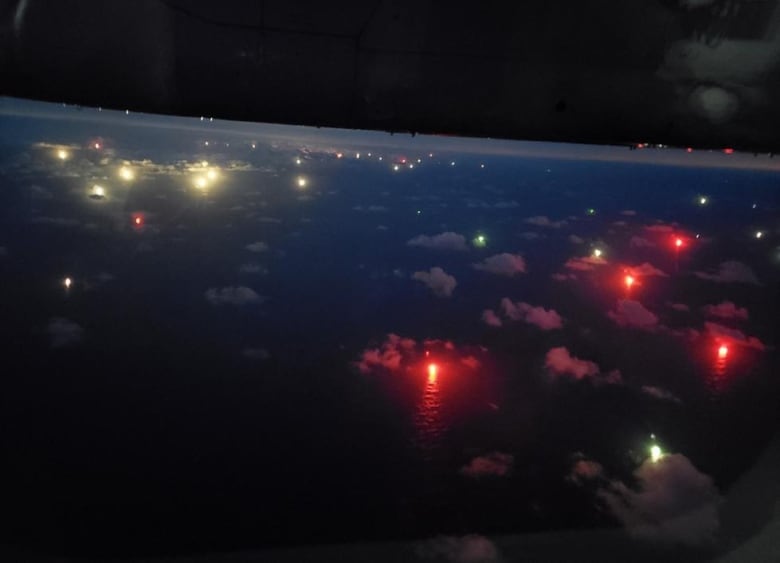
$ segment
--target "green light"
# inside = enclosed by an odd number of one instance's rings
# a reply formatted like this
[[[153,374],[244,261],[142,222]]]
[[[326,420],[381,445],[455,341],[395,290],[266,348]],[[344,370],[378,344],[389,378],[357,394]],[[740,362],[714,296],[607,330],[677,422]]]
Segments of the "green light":
[[[588,208],[586,211],[588,215],[594,215],[596,212],[595,208]]]
[[[659,461],[663,455],[662,449],[657,444],[653,444],[650,448],[651,462],[655,463]]]
[[[472,242],[475,247],[481,247],[479,248],[485,247],[487,243],[487,239],[485,235],[481,234],[477,234],[474,238]]]

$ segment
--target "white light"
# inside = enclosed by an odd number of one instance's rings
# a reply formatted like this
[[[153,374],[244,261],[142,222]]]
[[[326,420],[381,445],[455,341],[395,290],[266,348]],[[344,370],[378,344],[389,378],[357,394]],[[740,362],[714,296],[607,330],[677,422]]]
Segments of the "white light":
[[[755,203],[752,204],[752,209],[756,209],[757,208],[757,204]]]
[[[380,155],[378,158],[379,161],[382,161],[383,159],[382,155],[381,157]]]
[[[417,160],[417,163],[421,163],[421,159],[419,157]]]
[[[96,197],[101,198],[105,196],[105,190],[102,186],[98,185],[94,185],[93,188],[93,195]]]
[[[69,156],[67,151],[63,149],[59,149],[57,152],[57,157],[61,160],[66,160]]]
[[[296,158],[295,163],[298,165],[300,165],[302,161],[301,160],[300,158]]]
[[[410,163],[409,166],[410,169],[413,169],[414,168],[414,164],[412,163]]]
[[[480,164],[480,168],[484,169],[485,167],[485,165],[484,164]]]
[[[370,153],[367,153],[367,156],[370,157],[372,156],[372,153],[368,152]]]
[[[597,258],[600,258],[602,255],[602,250],[597,248],[593,250],[593,256]]]
[[[663,454],[661,448],[657,445],[655,444],[650,447],[651,461],[654,463],[658,462],[661,458]]]
[[[199,176],[194,181],[195,186],[200,189],[204,189],[207,187],[208,183],[207,179],[205,177]]]
[[[356,159],[360,159],[360,153],[356,153]]]
[[[98,150],[102,147],[101,146],[99,142],[95,142],[97,143],[94,143],[94,147],[97,151]]]
[[[395,164],[394,166],[393,164],[393,169],[394,171],[398,171],[400,169],[399,165]]]
[[[125,112],[126,115],[130,115],[128,114],[130,113],[128,109],[126,109]]]
[[[200,118],[200,121],[204,121],[204,117],[202,115]]]
[[[702,205],[706,205],[708,201],[708,198],[704,196],[703,196],[699,198],[699,204]]]
[[[256,144],[254,143],[252,143],[251,146],[252,149],[255,149],[256,148]]]
[[[208,167],[209,164],[208,161],[204,160],[200,163],[203,168]]]
[[[762,231],[758,231],[755,233],[755,237],[758,239],[762,238],[763,234],[763,232]]]
[[[303,188],[307,186],[307,182],[306,178],[302,177],[298,177],[297,179],[297,183],[298,187]]]
[[[212,169],[207,172],[207,178],[210,180],[215,180],[217,177],[217,172],[214,170]]]
[[[205,146],[209,146],[209,142],[207,141],[205,141]]]
[[[70,288],[72,284],[72,280],[70,277],[66,277],[63,282],[66,289],[68,289]]]
[[[455,166],[455,161],[452,161],[451,164],[451,166]]]
[[[122,166],[119,171],[119,175],[121,179],[128,181],[133,180],[134,178],[134,173],[132,169],[126,166]]]

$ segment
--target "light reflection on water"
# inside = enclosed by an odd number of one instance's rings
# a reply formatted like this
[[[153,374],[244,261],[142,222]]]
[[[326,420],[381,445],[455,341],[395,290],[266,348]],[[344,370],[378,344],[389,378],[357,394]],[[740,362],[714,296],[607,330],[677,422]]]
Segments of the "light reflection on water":
[[[437,370],[429,371],[422,396],[417,406],[414,418],[416,431],[415,444],[422,452],[423,458],[427,460],[431,459],[440,447],[446,426],[442,419],[442,407]]]

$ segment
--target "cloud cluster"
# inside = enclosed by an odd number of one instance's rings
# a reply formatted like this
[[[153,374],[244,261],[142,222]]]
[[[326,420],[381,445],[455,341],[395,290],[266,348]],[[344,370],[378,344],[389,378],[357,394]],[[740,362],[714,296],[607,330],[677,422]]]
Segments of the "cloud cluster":
[[[498,275],[501,275],[510,277],[521,273],[525,273],[526,269],[526,264],[524,258],[518,254],[502,253],[486,258],[481,262],[473,264],[473,267],[478,270]]]
[[[669,391],[660,387],[647,385],[643,385],[641,388],[641,391],[646,394],[660,400],[664,400],[677,403],[683,402],[675,395]]]
[[[633,327],[646,330],[652,330],[657,326],[659,320],[657,316],[643,306],[640,302],[626,299],[622,299],[617,302],[616,309],[608,312],[608,316],[617,324],[624,327]]]
[[[459,473],[470,478],[493,477],[497,477],[504,476],[510,473],[515,458],[511,455],[500,452],[493,452],[486,455],[474,458],[466,465],[460,469]]]
[[[717,272],[695,272],[696,276],[702,279],[719,283],[742,283],[760,285],[759,281],[750,267],[740,262],[731,260],[721,263],[718,268]]]
[[[417,343],[412,339],[403,337],[390,333],[380,347],[367,349],[363,351],[360,359],[356,364],[360,372],[365,373],[369,373],[378,368],[390,371],[397,371],[401,366],[403,356],[413,353]]]
[[[47,332],[51,339],[51,344],[55,349],[72,345],[80,341],[83,335],[83,328],[76,323],[65,318],[59,317],[50,318],[47,328]]]
[[[407,241],[407,245],[436,250],[442,250],[465,251],[468,247],[464,236],[454,232],[448,231],[433,236],[423,235],[419,235]]]
[[[559,228],[566,225],[567,223],[565,220],[553,221],[546,216],[540,215],[542,216],[536,216],[530,217],[525,219],[525,223],[533,225],[542,227],[555,228]]]
[[[417,271],[412,274],[412,279],[423,283],[438,297],[450,297],[452,294],[457,284],[455,277],[447,273],[440,267],[433,267],[428,271]]]
[[[711,478],[697,469],[688,458],[680,454],[668,454],[654,462],[649,457],[633,472],[633,485],[629,486],[619,480],[607,480],[601,466],[595,462],[584,460],[577,461],[569,475],[569,480],[580,484],[589,480],[598,482],[597,496],[617,520],[621,522],[631,536],[641,539],[690,545],[701,545],[711,543],[719,526],[718,507],[722,499]]]
[[[501,302],[501,310],[507,318],[517,321],[522,321],[536,326],[543,330],[552,330],[562,328],[563,324],[562,319],[558,313],[552,309],[547,310],[540,306],[533,306],[524,302],[513,302],[508,298],[503,298]]]
[[[252,289],[244,286],[229,286],[220,288],[209,288],[204,294],[206,299],[213,305],[217,305],[228,304],[240,306],[250,304],[259,304],[265,299],[259,295]]]
[[[730,320],[748,320],[749,314],[746,308],[737,307],[732,301],[724,301],[716,305],[707,305],[703,307],[703,311],[707,316]]]
[[[752,336],[746,336],[742,331],[730,328],[718,323],[708,321],[704,323],[705,332],[715,340],[739,345],[761,351],[766,348],[763,342],[756,337]]]
[[[501,327],[503,323],[500,317],[491,309],[485,309],[482,314],[482,321],[489,326],[497,327]]]
[[[651,277],[655,276],[662,277],[668,277],[668,274],[657,268],[648,262],[645,262],[640,265],[627,268],[628,273],[636,277]]]

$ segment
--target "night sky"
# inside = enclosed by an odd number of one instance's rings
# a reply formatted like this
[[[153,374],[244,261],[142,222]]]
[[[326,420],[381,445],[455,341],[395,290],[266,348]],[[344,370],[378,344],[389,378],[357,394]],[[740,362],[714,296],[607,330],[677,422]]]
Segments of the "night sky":
[[[780,393],[776,345],[780,268],[779,160],[760,155],[659,148],[601,147],[395,135],[166,117],[2,99],[0,103],[0,380],[1,524],[3,545],[47,553],[102,556],[216,552],[328,543],[411,540],[409,559],[467,561],[514,559],[499,537],[540,532],[614,530],[623,558],[703,559],[732,548],[764,525],[773,501],[754,506],[749,519],[734,517],[728,492],[755,462],[777,430]]]

